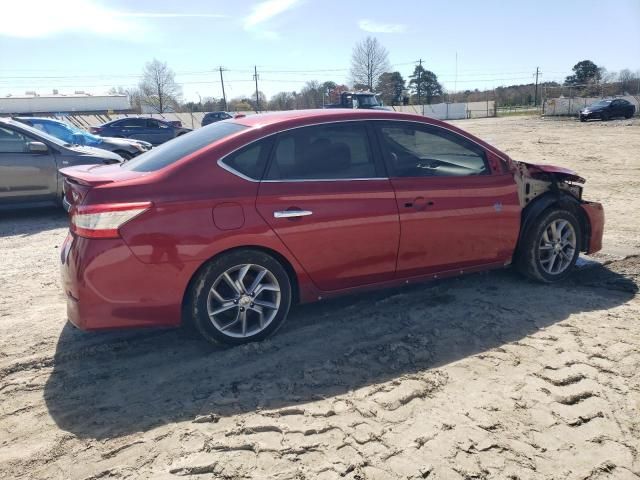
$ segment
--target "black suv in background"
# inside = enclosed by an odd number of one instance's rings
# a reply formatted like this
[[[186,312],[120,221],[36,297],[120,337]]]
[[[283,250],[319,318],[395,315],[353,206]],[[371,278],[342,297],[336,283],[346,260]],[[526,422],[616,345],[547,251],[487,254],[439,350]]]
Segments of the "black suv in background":
[[[203,127],[209,124],[219,121],[232,118],[234,116],[227,112],[221,111],[217,112],[209,112],[205,114],[202,120],[201,125]]]
[[[580,111],[579,117],[582,122],[586,121],[590,119],[598,118],[604,121],[617,117],[631,118],[635,112],[635,105],[624,99],[610,99],[608,100],[601,100],[592,104]]]

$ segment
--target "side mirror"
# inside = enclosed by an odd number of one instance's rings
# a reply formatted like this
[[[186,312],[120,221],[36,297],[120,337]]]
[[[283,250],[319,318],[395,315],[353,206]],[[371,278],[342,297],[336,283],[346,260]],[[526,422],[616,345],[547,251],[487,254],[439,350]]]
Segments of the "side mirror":
[[[72,136],[72,143],[76,145],[85,145],[86,143],[85,136],[80,133],[73,133]]]
[[[29,152],[34,153],[46,153],[48,152],[48,148],[46,144],[42,143],[43,142],[31,141],[33,142],[29,142],[28,146]]]

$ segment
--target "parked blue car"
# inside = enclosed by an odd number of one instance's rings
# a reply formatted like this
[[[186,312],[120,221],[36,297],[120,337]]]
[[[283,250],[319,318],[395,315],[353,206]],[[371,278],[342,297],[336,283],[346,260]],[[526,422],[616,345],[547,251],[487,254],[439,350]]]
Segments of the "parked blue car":
[[[91,133],[105,137],[128,138],[146,141],[154,145],[158,145],[191,131],[191,130],[160,119],[141,117],[130,117],[111,121],[97,127],[90,127]]]

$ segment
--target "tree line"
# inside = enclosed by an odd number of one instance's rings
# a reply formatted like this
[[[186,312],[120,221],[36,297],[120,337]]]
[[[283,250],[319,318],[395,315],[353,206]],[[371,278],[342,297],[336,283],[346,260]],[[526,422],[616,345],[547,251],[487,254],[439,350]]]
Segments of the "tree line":
[[[134,110],[162,113],[170,111],[184,111],[189,112],[226,110],[237,111],[280,110],[322,108],[326,103],[337,103],[342,92],[352,90],[365,90],[377,93],[385,105],[430,104],[444,102],[467,102],[493,100],[500,106],[533,104],[536,86],[533,82],[528,84],[506,86],[482,90],[477,89],[458,92],[447,92],[434,72],[424,67],[421,60],[406,80],[400,72],[391,69],[386,48],[375,38],[368,37],[355,45],[352,52],[350,69],[351,85],[339,84],[333,81],[309,81],[298,91],[281,91],[269,98],[261,91],[256,94],[233,98],[227,101],[211,97],[205,97],[197,102],[192,101],[182,102],[182,87],[176,82],[173,70],[164,62],[155,59],[145,65],[139,85],[134,89],[112,88],[109,93],[128,94]],[[640,73],[625,69],[617,73],[611,72],[589,60],[583,60],[574,65],[572,72],[562,84],[557,82],[542,82],[537,87],[539,92],[547,91],[553,92],[553,96],[603,96],[621,94],[640,94]]]

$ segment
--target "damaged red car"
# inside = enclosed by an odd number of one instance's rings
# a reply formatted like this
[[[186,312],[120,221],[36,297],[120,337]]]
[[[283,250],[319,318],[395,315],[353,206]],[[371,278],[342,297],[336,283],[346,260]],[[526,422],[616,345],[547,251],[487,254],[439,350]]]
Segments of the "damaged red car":
[[[557,282],[571,273],[580,252],[593,253],[601,248],[604,220],[603,206],[583,199],[583,179],[568,169],[519,162],[479,139],[447,123],[419,116],[374,110],[310,110],[246,116],[218,122],[187,134],[120,165],[82,166],[60,170],[65,177],[65,204],[70,211],[70,231],[60,254],[69,321],[86,330],[149,326],[176,326],[190,321],[207,340],[236,344],[264,339],[282,326],[291,305],[369,288],[391,286],[515,265],[526,277],[543,282]]]

